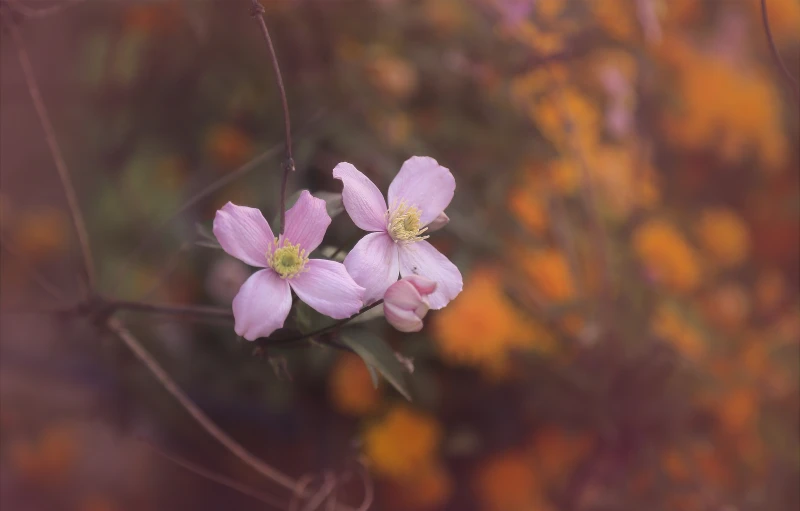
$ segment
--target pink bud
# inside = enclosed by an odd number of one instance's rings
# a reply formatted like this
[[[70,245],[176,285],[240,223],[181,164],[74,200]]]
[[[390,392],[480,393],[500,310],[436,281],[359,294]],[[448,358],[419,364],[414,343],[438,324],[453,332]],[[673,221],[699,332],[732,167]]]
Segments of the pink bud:
[[[438,230],[442,228],[448,224],[450,220],[448,216],[443,212],[442,212],[432,221],[427,225],[427,232],[430,233]]]
[[[422,321],[429,309],[429,305],[425,297],[435,291],[437,283],[416,275],[411,275],[392,284],[384,294],[384,313],[388,322],[399,331],[406,332],[416,332],[421,330],[423,325]]]

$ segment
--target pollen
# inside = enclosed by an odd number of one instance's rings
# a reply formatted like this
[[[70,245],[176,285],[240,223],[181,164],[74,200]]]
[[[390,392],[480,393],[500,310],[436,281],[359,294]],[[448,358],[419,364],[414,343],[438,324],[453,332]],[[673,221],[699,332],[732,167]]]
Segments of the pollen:
[[[388,214],[387,231],[395,242],[405,244],[409,244],[426,239],[430,236],[423,236],[423,233],[427,231],[427,227],[420,227],[420,220],[422,212],[417,207],[407,205],[403,200],[394,208]]]
[[[274,244],[266,255],[267,262],[270,267],[284,279],[288,278],[290,279],[305,271],[305,266],[308,260],[305,250],[300,248],[299,244],[293,244],[287,241],[279,242],[279,238],[275,238]]]

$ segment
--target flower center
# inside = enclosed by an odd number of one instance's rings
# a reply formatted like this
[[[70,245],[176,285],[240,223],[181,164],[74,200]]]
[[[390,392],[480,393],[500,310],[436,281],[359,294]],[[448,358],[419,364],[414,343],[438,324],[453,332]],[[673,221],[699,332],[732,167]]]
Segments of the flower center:
[[[394,241],[399,243],[406,244],[412,243],[426,239],[428,236],[421,235],[427,231],[427,227],[420,228],[420,222],[421,212],[416,206],[408,206],[403,200],[395,208],[387,213],[388,217],[387,228],[388,232]]]
[[[267,262],[270,267],[284,279],[294,277],[305,270],[305,266],[308,260],[305,250],[301,249],[299,244],[295,245],[287,241],[283,241],[281,246],[273,249],[273,247],[277,247],[280,241],[276,237],[274,243],[270,248],[266,255]]]

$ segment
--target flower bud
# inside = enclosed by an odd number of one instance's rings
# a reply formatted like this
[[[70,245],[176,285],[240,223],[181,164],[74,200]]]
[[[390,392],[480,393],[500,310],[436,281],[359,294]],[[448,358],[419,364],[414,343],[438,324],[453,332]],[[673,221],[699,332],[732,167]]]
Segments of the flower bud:
[[[442,228],[448,224],[450,220],[448,216],[443,212],[442,212],[432,221],[427,225],[427,232],[430,233],[438,230]]]
[[[425,297],[435,291],[437,284],[429,279],[415,275],[411,275],[396,282],[387,289],[384,296],[384,313],[387,320],[393,327],[402,332],[416,332],[421,330],[423,325],[422,321],[429,309],[429,305]]]

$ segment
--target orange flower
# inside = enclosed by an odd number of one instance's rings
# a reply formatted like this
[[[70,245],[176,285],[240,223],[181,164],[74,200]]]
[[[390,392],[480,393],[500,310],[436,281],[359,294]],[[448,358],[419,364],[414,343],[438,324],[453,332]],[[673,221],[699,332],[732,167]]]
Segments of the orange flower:
[[[530,323],[516,309],[504,293],[501,284],[499,271],[489,268],[482,268],[474,271],[469,277],[459,298],[437,314],[433,324],[434,336],[442,356],[451,362],[476,366],[482,366],[491,370],[503,365],[510,350],[528,347],[536,347],[546,352],[552,349],[552,338],[535,325]]]
[[[700,150],[710,148],[726,161],[741,162],[752,150],[766,169],[778,169],[786,163],[789,144],[782,123],[783,107],[780,94],[767,71],[757,66],[745,67],[727,62],[715,55],[698,52],[693,44],[675,37],[666,38],[660,49],[660,54],[677,75],[681,107],[665,113],[665,128],[669,137],[674,143],[691,150]]]
[[[206,148],[215,164],[226,170],[236,167],[244,163],[253,154],[253,145],[249,136],[239,128],[235,126],[226,124],[213,127],[208,133],[206,141]]]
[[[522,225],[537,235],[541,235],[546,231],[549,220],[546,205],[546,198],[543,194],[543,187],[539,184],[540,178],[534,169],[526,169],[519,185],[511,188],[509,192],[508,204],[510,212],[519,220]]]
[[[753,389],[745,387],[740,387],[731,390],[725,395],[720,403],[719,414],[720,420],[725,430],[731,433],[739,433],[748,427],[756,417],[758,410],[758,397]]]
[[[736,331],[741,328],[747,319],[750,308],[750,301],[747,293],[743,287],[739,284],[733,283],[727,283],[720,286],[714,290],[705,298],[704,303],[705,312],[711,323],[720,328],[727,331]]]
[[[379,391],[373,386],[369,372],[363,360],[355,354],[343,354],[337,360],[331,371],[329,379],[329,391],[331,400],[337,410],[345,414],[358,416],[369,414],[375,410],[379,402]]]
[[[61,425],[49,427],[35,442],[20,442],[12,443],[11,450],[12,463],[17,470],[26,477],[47,484],[56,484],[68,476],[76,460],[78,452],[77,442],[73,429]]]
[[[558,148],[565,150],[571,146],[568,136],[575,136],[579,148],[584,151],[590,151],[597,145],[601,132],[601,117],[597,106],[588,99],[584,94],[574,87],[569,85],[559,85],[558,89],[545,95],[531,110],[532,117],[544,136]],[[566,129],[571,123],[574,135],[568,135]]]
[[[536,431],[532,441],[531,450],[531,457],[544,485],[548,487],[557,484],[562,484],[565,480],[585,458],[594,446],[594,437],[584,433],[568,431],[556,426],[547,426]]]
[[[474,482],[474,489],[486,511],[518,511],[539,510],[543,511],[552,509],[546,501],[531,463],[522,452],[507,452],[495,456],[486,461],[478,470]]]
[[[678,311],[663,303],[657,309],[651,321],[651,330],[654,335],[672,344],[678,353],[690,361],[698,363],[705,357],[707,349],[705,342],[700,332],[693,327],[682,317]]]
[[[416,90],[418,81],[416,69],[407,61],[398,57],[386,54],[382,52],[373,58],[368,67],[371,79],[373,83],[378,89],[392,97],[399,99],[403,99],[409,96]]]
[[[674,291],[681,292],[688,292],[693,290],[700,281],[700,266],[694,250],[688,243],[680,232],[670,223],[665,220],[653,219],[639,226],[633,234],[632,241],[634,249],[648,271],[654,279],[662,283]]]
[[[531,279],[535,289],[546,298],[554,302],[562,302],[574,298],[576,292],[572,275],[566,258],[562,252],[554,249],[539,250],[524,259],[524,268],[527,274]]]
[[[750,248],[750,236],[746,225],[733,211],[722,208],[705,210],[701,215],[697,229],[698,236],[704,249],[716,263],[726,268],[738,266],[747,258]]]
[[[453,491],[453,480],[449,473],[438,462],[430,465],[419,467],[410,479],[393,482],[387,491],[388,497],[388,506],[399,511],[424,510],[437,509],[446,503]]]
[[[383,417],[368,427],[363,436],[365,453],[375,471],[386,476],[403,480],[413,479],[419,472],[421,466],[430,465],[441,440],[441,427],[434,418],[403,405],[394,407]]]

